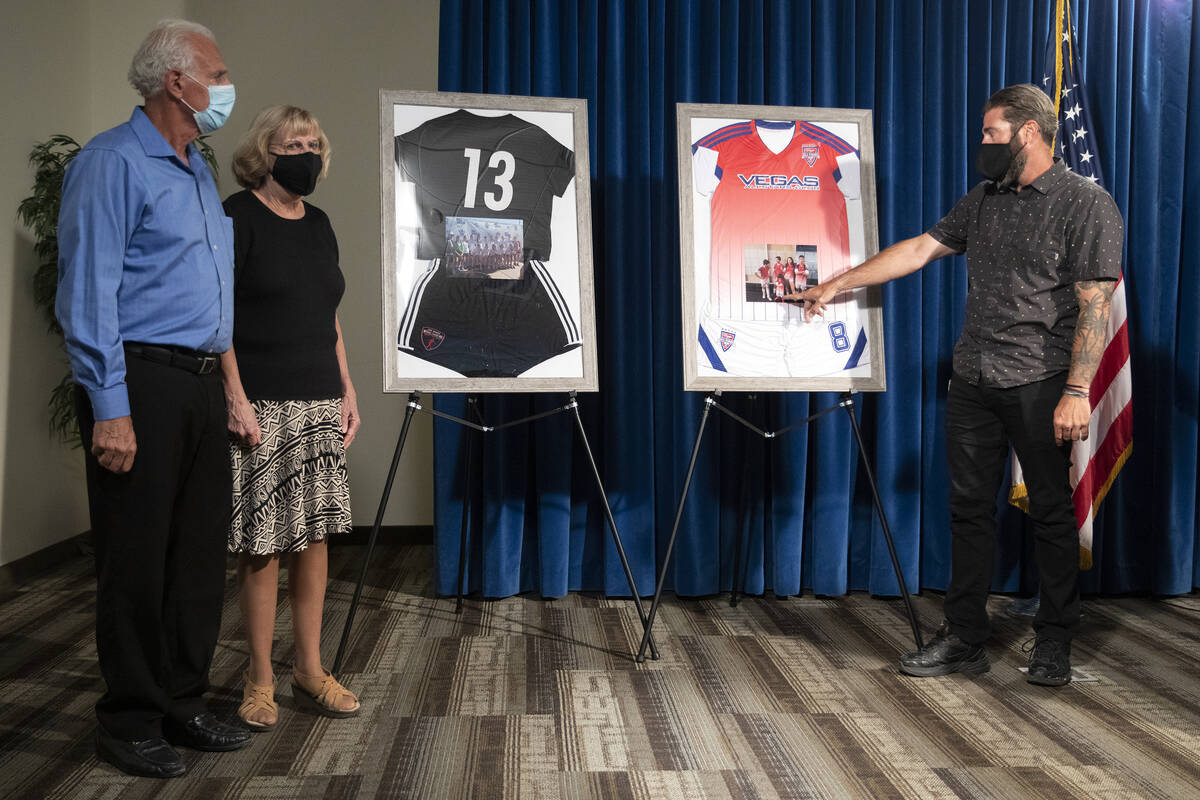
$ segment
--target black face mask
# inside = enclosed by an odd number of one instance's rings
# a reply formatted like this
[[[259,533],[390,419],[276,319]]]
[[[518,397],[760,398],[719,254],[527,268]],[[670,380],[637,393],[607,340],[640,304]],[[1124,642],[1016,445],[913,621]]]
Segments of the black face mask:
[[[1019,158],[1020,164],[1014,163],[1024,149],[1015,133],[1008,143],[984,143],[980,145],[976,160],[976,170],[985,178],[1006,185],[1015,184],[1024,166],[1024,157]],[[1017,150],[1012,148],[1017,144]]]
[[[305,196],[313,192],[323,165],[323,160],[320,154],[308,152],[291,155],[277,155],[274,165],[271,170],[271,175],[282,188],[296,195]]]
[[[976,170],[985,178],[995,181],[1000,179],[1006,174],[1013,158],[1013,155],[1009,141],[1004,143],[985,143],[981,144],[977,153],[976,164]]]

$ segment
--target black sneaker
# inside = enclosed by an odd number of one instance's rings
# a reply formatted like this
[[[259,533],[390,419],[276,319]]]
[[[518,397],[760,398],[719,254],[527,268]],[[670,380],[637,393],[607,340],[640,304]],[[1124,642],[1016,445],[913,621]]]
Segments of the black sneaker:
[[[982,645],[971,645],[949,631],[948,623],[944,623],[933,639],[920,650],[906,654],[899,659],[900,672],[911,676],[924,677],[940,676],[958,672],[973,675],[982,674],[990,669],[986,651]]]
[[[1059,640],[1039,637],[1033,645],[1029,658],[1027,681],[1032,684],[1048,686],[1063,686],[1071,681],[1070,653],[1070,644]]]
[[[1005,610],[1008,615],[1014,617],[1036,617],[1040,606],[1040,594],[1036,594],[1029,598],[1017,598],[1011,601]]]

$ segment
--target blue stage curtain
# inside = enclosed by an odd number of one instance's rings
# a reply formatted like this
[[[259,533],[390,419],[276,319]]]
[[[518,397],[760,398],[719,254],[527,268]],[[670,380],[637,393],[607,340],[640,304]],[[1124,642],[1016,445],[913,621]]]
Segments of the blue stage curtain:
[[[613,0],[605,2],[442,0],[438,79],[441,90],[587,98],[601,393],[580,396],[583,417],[641,593],[652,592],[702,413],[703,395],[682,392],[675,122],[676,101],[868,108],[874,112],[880,240],[882,247],[927,229],[971,186],[982,102],[998,87],[1037,79],[1054,8],[1051,0],[813,2]],[[1135,447],[1096,522],[1096,568],[1082,578],[1085,591],[1179,593],[1190,591],[1200,575],[1197,463],[1200,387],[1200,156],[1200,28],[1190,1],[1075,0],[1079,48],[1110,187],[1127,221],[1127,280],[1134,377]],[[668,582],[681,595],[726,591],[734,577],[736,536],[744,533],[743,575],[748,592],[840,594],[852,589],[893,596],[898,589],[846,416],[840,411],[778,440],[764,443],[714,413],[698,463]],[[590,471],[571,417],[565,414],[480,439],[448,421],[435,422],[437,591],[455,592],[464,493],[475,499],[468,570],[468,588],[492,597],[530,591],[552,598],[579,589],[628,594]],[[962,323],[966,278],[963,258],[946,259],[883,288],[888,391],[858,398],[858,411],[909,587],[944,588],[950,571],[943,413],[953,345]],[[836,403],[833,393],[726,395],[736,411],[775,429]],[[1029,588],[1031,551],[1019,514],[1004,509],[994,589]],[[563,403],[560,395],[485,396],[479,406],[491,425]],[[438,408],[462,416],[464,396],[438,396]],[[465,486],[466,447],[472,447],[478,477]]]

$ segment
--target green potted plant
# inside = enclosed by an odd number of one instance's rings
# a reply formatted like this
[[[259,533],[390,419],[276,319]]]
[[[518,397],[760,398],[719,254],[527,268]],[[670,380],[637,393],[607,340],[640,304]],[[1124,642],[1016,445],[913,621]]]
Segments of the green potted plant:
[[[35,145],[30,155],[30,163],[34,170],[33,193],[21,201],[18,208],[18,217],[34,234],[34,248],[38,263],[33,276],[34,303],[44,314],[50,332],[56,335],[62,345],[63,331],[55,316],[55,305],[58,271],[58,249],[57,230],[63,180],[67,166],[82,148],[72,137],[59,134]],[[63,377],[51,391],[49,402],[49,428],[78,447],[78,435],[73,404],[73,382],[69,366]]]

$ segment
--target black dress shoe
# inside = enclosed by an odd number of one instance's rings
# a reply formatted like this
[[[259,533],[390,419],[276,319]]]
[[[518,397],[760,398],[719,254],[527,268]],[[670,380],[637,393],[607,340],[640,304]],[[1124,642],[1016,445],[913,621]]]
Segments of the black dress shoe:
[[[220,722],[211,712],[203,712],[182,723],[169,717],[164,720],[163,727],[166,738],[171,744],[198,750],[219,752],[236,750],[248,744],[251,738],[251,733],[243,727]]]
[[[1051,686],[1063,686],[1071,681],[1070,648],[1069,643],[1047,638],[1038,637],[1030,655],[1026,681],[1032,684]]]
[[[911,676],[924,677],[940,676],[958,672],[974,675],[986,672],[990,667],[985,648],[981,645],[971,645],[949,631],[948,624],[943,624],[933,639],[920,650],[909,653],[899,659],[900,672]]]
[[[98,758],[131,775],[156,778],[171,778],[183,775],[187,769],[179,755],[166,740],[161,737],[138,741],[125,741],[111,736],[101,728],[97,733],[96,751]]]

